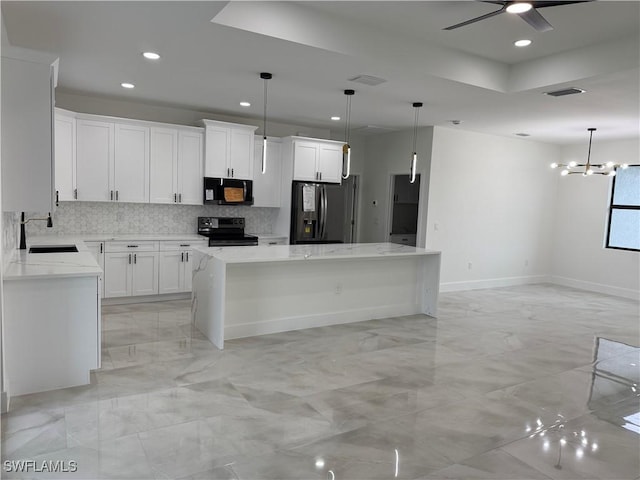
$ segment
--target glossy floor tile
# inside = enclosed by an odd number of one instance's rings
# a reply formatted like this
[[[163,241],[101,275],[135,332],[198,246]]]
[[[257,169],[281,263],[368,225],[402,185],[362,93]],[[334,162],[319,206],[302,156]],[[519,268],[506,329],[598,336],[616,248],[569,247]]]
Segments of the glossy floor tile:
[[[431,479],[640,479],[640,308],[636,301],[549,285],[524,286],[441,294],[438,319],[420,315],[383,319],[227,341],[224,352],[216,349],[191,325],[189,301],[180,301],[103,307],[103,368],[93,373],[90,385],[12,398],[10,412],[2,417],[2,478],[161,479]],[[29,472],[7,471],[26,460],[32,461]],[[73,464],[77,472],[59,471]]]

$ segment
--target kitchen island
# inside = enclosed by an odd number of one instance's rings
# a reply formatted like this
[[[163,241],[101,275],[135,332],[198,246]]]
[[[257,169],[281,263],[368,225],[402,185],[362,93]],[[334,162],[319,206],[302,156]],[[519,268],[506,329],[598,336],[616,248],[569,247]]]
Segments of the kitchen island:
[[[439,290],[440,252],[390,243],[362,244],[278,245],[243,247],[194,248],[192,313],[194,325],[218,348],[224,348],[224,340],[315,327],[421,313],[435,317]]]

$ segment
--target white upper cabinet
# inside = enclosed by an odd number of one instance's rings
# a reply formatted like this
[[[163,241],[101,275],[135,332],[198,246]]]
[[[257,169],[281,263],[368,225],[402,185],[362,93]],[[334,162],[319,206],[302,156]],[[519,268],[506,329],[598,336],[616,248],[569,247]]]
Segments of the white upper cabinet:
[[[149,171],[150,127],[117,122],[78,118],[76,124],[77,145],[76,160],[76,184],[78,200],[96,201],[149,202]]]
[[[75,199],[76,177],[76,122],[74,113],[59,109],[55,109],[55,153],[54,157],[55,169],[55,185],[56,201],[71,201]]]
[[[117,123],[115,123],[115,147],[113,183],[111,188],[114,192],[113,199],[117,201],[145,203],[149,203],[149,169],[150,147],[150,127]]]
[[[114,157],[114,124],[109,122],[90,120],[78,118],[76,122],[77,145],[76,158],[76,177],[77,199],[85,201],[112,201],[112,180]]]
[[[180,130],[178,133],[178,157],[177,180],[177,188],[179,203],[197,205],[202,205],[203,201],[203,143],[204,133],[199,129],[197,130]]]
[[[281,204],[282,162],[281,151],[282,153],[282,144],[280,139],[276,138],[268,138],[267,145],[266,172],[263,175],[261,172],[262,162],[263,137],[255,136],[254,172],[253,189],[254,200],[253,207],[270,207],[279,208]]]
[[[1,65],[2,74],[1,89],[1,147],[2,207],[4,211],[50,212],[54,210],[54,128],[53,115],[55,72],[54,64],[45,62],[41,63],[30,58],[12,57],[12,48],[3,46]]]
[[[151,203],[163,203],[202,204],[203,188],[203,134],[202,129],[187,129],[156,127],[151,127],[151,138],[150,199]]]
[[[302,138],[293,137],[293,153],[294,157],[293,161],[294,169],[293,179],[301,181],[341,183],[342,167],[342,143],[333,141]]]
[[[205,127],[205,167],[204,172],[206,177],[231,178],[253,180],[254,140],[254,133],[257,127],[209,120],[202,120]]]

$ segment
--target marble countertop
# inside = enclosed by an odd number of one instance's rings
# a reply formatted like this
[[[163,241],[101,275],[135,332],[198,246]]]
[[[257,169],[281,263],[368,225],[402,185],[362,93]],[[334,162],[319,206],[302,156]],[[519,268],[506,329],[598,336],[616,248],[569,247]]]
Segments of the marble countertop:
[[[3,275],[5,281],[36,279],[39,278],[52,278],[98,276],[102,274],[102,270],[91,253],[83,242],[83,238],[73,237],[50,237],[34,237],[28,242],[26,250],[16,250],[7,265]],[[28,253],[29,247],[37,245],[68,245],[71,244],[76,245],[78,253]]]
[[[166,241],[188,240],[193,241],[198,240],[207,241],[206,237],[194,233],[178,234],[113,234],[107,233],[101,234],[96,234],[59,235],[48,235],[32,236],[30,240],[40,242],[38,243],[60,240],[64,242],[67,239],[73,239],[85,241]]]
[[[272,233],[262,233],[246,232],[250,235],[256,236],[262,239],[279,239],[286,238],[289,236],[287,235]]]
[[[319,260],[336,259],[351,259],[439,255],[440,251],[437,251],[391,243],[362,243],[360,244],[332,244],[310,245],[281,245],[237,247],[201,247],[196,250],[229,264]]]

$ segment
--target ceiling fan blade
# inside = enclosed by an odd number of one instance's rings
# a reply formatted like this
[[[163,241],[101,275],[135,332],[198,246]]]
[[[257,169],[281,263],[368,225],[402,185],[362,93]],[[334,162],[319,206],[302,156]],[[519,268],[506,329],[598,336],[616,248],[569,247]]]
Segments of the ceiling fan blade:
[[[535,1],[531,2],[534,9],[537,9],[547,7],[559,6],[575,4],[580,3],[586,3],[591,2],[596,0],[560,0],[556,1]]]
[[[548,31],[553,30],[552,26],[534,7],[528,11],[523,13],[519,13],[518,15],[536,30],[539,32],[544,32]]]
[[[459,28],[467,25],[472,24],[485,19],[493,17],[506,11],[506,4],[501,9],[466,21],[442,29],[445,30],[451,30]]]

